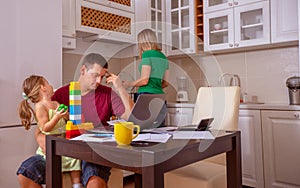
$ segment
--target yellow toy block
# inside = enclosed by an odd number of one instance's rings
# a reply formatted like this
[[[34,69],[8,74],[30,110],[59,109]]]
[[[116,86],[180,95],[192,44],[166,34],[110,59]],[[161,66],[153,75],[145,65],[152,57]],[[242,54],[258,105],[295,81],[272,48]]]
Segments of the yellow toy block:
[[[78,82],[70,82],[69,90],[81,90],[80,85],[80,83]]]
[[[73,122],[71,121],[67,121],[66,128],[66,130],[89,130],[94,129],[93,123],[89,122],[83,123],[77,125],[73,125]]]

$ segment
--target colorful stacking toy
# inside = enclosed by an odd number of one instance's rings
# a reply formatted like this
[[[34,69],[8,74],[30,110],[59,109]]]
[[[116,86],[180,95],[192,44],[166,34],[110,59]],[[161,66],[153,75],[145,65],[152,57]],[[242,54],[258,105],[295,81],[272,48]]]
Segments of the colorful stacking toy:
[[[66,137],[68,138],[72,138],[81,134],[82,131],[87,130],[93,129],[94,127],[92,123],[84,123],[82,122],[81,105],[81,94],[80,83],[78,82],[70,82],[69,91],[69,120],[66,125]]]

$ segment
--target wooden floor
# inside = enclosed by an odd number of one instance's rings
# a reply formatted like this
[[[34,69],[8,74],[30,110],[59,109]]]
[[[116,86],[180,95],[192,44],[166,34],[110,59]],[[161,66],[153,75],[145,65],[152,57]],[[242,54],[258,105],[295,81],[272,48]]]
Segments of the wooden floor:
[[[134,176],[133,175],[125,177],[123,183],[124,181],[123,187],[126,188],[134,188]],[[245,188],[250,188],[252,187],[244,186],[242,187]]]

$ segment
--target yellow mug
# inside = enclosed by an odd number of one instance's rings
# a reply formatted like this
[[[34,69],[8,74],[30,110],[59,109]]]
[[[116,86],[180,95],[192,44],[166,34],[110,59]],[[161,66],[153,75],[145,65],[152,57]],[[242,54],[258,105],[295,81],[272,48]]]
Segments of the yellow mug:
[[[130,145],[133,139],[137,137],[140,131],[140,129],[139,125],[134,125],[133,122],[119,122],[114,124],[114,136],[117,143],[117,144],[122,145]],[[134,134],[134,129],[136,129],[136,134]]]

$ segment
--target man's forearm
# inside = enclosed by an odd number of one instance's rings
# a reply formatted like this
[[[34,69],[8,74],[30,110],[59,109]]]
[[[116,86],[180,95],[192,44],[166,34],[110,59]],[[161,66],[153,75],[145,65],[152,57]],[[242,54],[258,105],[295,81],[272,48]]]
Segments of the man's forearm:
[[[121,87],[118,91],[125,108],[125,112],[122,114],[121,118],[125,119],[127,120],[134,104],[133,100],[131,98],[125,89],[126,88]]]

